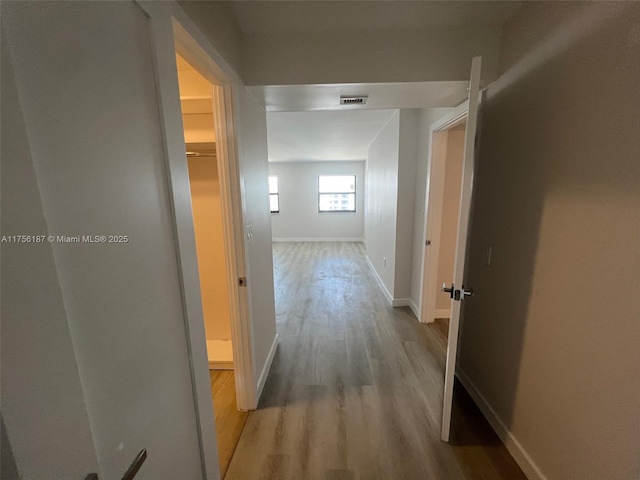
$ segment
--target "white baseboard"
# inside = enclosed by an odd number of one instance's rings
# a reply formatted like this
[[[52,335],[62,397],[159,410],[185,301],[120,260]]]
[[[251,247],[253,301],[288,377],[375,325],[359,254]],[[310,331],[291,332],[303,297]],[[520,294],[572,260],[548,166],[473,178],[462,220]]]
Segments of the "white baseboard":
[[[458,365],[456,368],[456,375],[496,433],[525,474],[529,480],[547,480],[547,478],[542,472],[514,435],[510,432],[504,423],[499,417],[464,371]]]
[[[361,238],[272,238],[272,242],[350,242],[363,243],[365,239]]]
[[[399,307],[410,306],[411,299],[407,298],[396,298],[398,299],[393,299],[392,304],[393,307]]]
[[[276,333],[267,358],[260,375],[257,386],[256,396],[258,404],[263,390],[275,355],[278,345],[279,337],[277,333]]]
[[[234,368],[233,361],[210,361],[208,362],[209,366],[209,370],[233,370]]]
[[[387,289],[377,272],[373,265],[368,256],[365,256],[367,262],[377,282],[389,304],[389,305],[393,306],[393,297]]]
[[[409,306],[414,314],[418,320],[419,322],[420,320],[420,312],[418,307],[414,301],[412,300],[414,299],[409,299]]]
[[[449,309],[436,309],[434,312],[434,318],[445,318],[449,319],[451,316],[451,310]]]

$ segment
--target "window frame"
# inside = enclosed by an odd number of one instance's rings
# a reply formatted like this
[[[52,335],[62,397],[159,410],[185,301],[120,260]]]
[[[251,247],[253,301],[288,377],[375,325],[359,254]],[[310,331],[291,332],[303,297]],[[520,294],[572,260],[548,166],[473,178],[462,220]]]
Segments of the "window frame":
[[[270,213],[273,214],[275,213],[278,214],[280,213],[279,189],[279,185],[278,176],[276,175],[268,175],[269,187],[269,201]],[[277,200],[277,210],[271,210],[271,196],[275,196]],[[271,191],[271,183],[270,178],[275,178],[276,188],[276,190],[273,194]]]
[[[317,203],[318,213],[324,214],[327,213],[331,214],[336,213],[356,213],[357,209],[357,174],[336,174],[334,175],[318,175],[317,189],[318,193],[318,199]],[[320,192],[320,177],[353,177],[354,181],[353,182],[354,187],[353,192],[348,191],[342,192]],[[320,204],[320,199],[322,195],[353,195],[354,200],[353,205],[353,210],[322,210]]]

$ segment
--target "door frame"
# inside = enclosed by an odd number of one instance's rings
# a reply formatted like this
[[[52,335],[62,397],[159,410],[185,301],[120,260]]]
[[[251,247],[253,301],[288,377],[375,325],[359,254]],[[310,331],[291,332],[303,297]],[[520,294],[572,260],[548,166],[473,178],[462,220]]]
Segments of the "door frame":
[[[256,393],[253,369],[252,350],[243,347],[251,345],[248,324],[248,301],[245,288],[239,286],[239,278],[246,276],[244,233],[241,191],[234,119],[233,92],[233,82],[224,71],[198,43],[180,23],[174,20],[173,28],[177,53],[210,82],[213,90],[214,123],[216,134],[216,159],[219,178],[222,212],[229,304],[237,403],[238,410],[254,410]]]
[[[174,236],[187,342],[186,346],[191,372],[196,427],[198,434],[203,477],[208,480],[220,479],[217,440],[207,353],[191,198],[177,73],[176,52],[182,56],[214,86],[216,143],[223,215],[224,241],[229,290],[232,341],[236,382],[237,407],[242,410],[251,410],[257,407],[257,390],[247,290],[239,285],[239,278],[246,276],[247,262],[244,239],[242,193],[240,181],[237,139],[237,101],[234,90],[240,85],[239,77],[180,7],[174,2],[159,2],[152,0],[134,0],[148,15],[150,25],[158,101],[165,154],[164,162],[168,181]]]
[[[421,266],[422,264],[422,275],[420,276],[419,319],[420,323],[432,323],[436,317],[436,301],[433,295],[429,295],[437,285],[438,266],[437,261],[439,253],[439,242],[442,212],[443,193],[445,176],[444,161],[434,156],[434,149],[438,134],[446,131],[456,126],[467,119],[469,101],[467,99],[430,126],[428,161],[425,200],[425,213],[423,227]]]

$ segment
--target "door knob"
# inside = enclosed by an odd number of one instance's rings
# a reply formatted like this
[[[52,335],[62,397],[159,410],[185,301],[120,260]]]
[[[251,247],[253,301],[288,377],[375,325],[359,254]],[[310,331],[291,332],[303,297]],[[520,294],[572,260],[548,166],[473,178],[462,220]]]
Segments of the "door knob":
[[[450,298],[454,298],[455,287],[453,283],[452,282],[451,287],[447,287],[446,285],[447,284],[443,282],[441,289],[442,292],[448,293],[450,294]]]
[[[147,453],[146,449],[142,449],[137,455],[127,471],[122,478],[122,480],[133,480],[137,473],[140,469],[147,457]],[[91,473],[86,476],[84,480],[99,480],[99,476],[95,473]]]
[[[468,296],[473,296],[474,294],[474,292],[472,288],[470,288],[467,290],[465,290],[464,284],[461,289],[461,295],[462,299],[466,298]]]

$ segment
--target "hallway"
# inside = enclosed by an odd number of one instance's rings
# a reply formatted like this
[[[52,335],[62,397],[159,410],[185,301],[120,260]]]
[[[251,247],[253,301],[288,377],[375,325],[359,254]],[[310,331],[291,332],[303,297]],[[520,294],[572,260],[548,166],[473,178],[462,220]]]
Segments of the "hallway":
[[[226,477],[227,480],[288,479],[320,480],[427,479],[525,479],[523,474],[463,390],[458,388],[455,395],[451,445],[439,440],[445,352],[432,327],[418,323],[408,308],[392,308],[388,306],[367,264],[363,246],[357,243],[274,243],[274,261],[277,322],[280,342],[258,410],[250,413]]]

